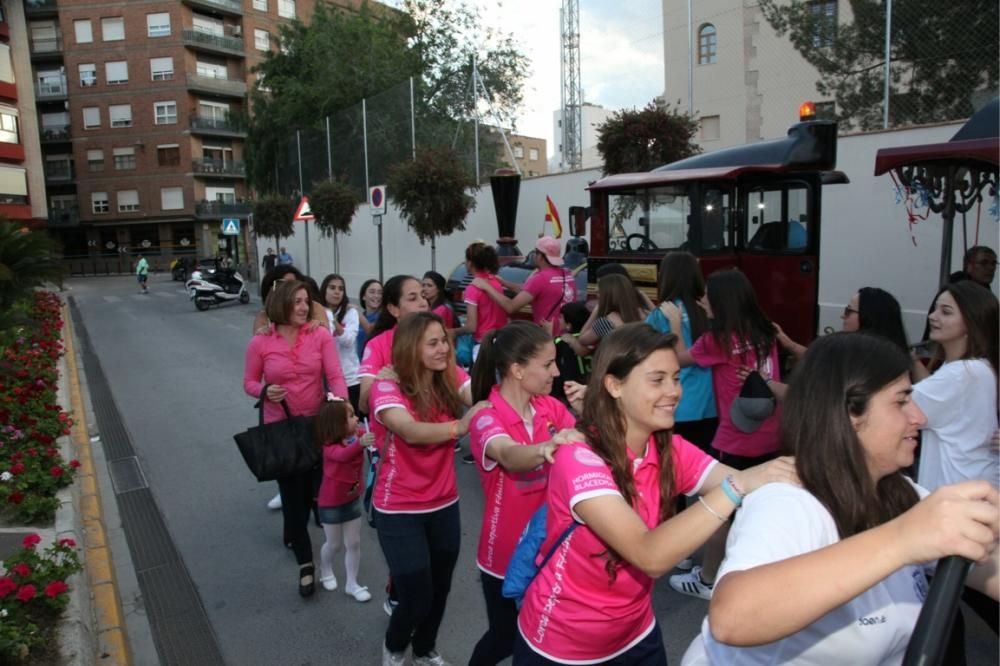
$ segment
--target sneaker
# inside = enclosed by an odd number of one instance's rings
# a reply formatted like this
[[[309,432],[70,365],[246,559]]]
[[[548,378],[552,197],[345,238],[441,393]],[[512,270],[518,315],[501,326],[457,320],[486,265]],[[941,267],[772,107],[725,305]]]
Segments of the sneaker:
[[[677,592],[707,600],[711,600],[714,584],[706,584],[701,577],[701,566],[694,566],[689,573],[672,575],[669,579],[670,586]]]
[[[267,504],[267,508],[273,510],[280,510],[282,507],[282,502],[280,493],[277,493]]]
[[[675,565],[675,569],[686,572],[690,572],[694,565],[692,558],[685,558],[679,562]]]
[[[382,666],[405,666],[406,660],[406,656],[405,652],[397,653],[390,652],[386,645],[383,642],[382,657]]]
[[[454,446],[454,451],[459,453],[462,449],[462,445],[460,441],[456,440],[456,442]]]
[[[393,613],[399,602],[391,599],[387,597],[383,604],[383,609],[386,614],[391,617]]]
[[[451,666],[450,662],[447,662],[440,654],[435,651],[431,651],[428,655],[422,657],[414,655],[413,658],[413,666]]]
[[[465,455],[462,458],[462,462],[465,464],[475,464],[475,457],[470,453]]]

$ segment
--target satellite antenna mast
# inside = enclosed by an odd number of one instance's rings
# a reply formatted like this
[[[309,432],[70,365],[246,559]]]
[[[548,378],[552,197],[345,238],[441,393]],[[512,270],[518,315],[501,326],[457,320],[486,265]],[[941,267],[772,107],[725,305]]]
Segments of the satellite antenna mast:
[[[582,169],[582,94],[580,69],[579,6],[578,0],[563,0],[560,12],[561,28],[562,138],[562,167],[568,170]]]

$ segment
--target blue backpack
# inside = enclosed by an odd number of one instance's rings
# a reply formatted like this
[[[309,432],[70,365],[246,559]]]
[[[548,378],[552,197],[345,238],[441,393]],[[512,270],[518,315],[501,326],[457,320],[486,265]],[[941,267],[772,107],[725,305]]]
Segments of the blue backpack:
[[[545,539],[548,504],[543,503],[532,516],[520,538],[511,559],[503,582],[502,591],[503,597],[514,600],[519,610],[527,589],[538,573],[546,564],[559,547],[579,524],[573,520],[548,551],[541,563],[536,562]]]

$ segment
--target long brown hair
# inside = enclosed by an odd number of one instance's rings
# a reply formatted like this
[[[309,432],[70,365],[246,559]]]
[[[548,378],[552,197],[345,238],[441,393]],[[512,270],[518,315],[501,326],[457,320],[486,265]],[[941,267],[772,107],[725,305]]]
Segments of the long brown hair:
[[[774,325],[760,307],[752,286],[745,274],[736,268],[717,271],[711,274],[706,281],[706,290],[714,321],[713,336],[717,345],[731,356],[734,337],[742,350],[740,359],[745,361],[747,347],[755,352],[757,368],[761,368],[766,361],[776,340]]]
[[[620,316],[624,323],[641,322],[645,316],[643,305],[638,292],[634,285],[628,277],[615,273],[602,276],[598,280],[598,295],[597,316],[606,316],[612,312],[617,312]]]
[[[966,352],[962,359],[986,359],[990,364],[995,374],[998,373],[998,354],[1000,354],[1000,341],[998,341],[998,330],[1000,330],[1000,319],[998,319],[998,299],[989,289],[971,280],[963,280],[945,286],[941,292],[948,292],[955,301],[967,331],[968,339]]]
[[[709,328],[707,314],[697,303],[705,294],[705,283],[696,256],[685,251],[670,251],[661,260],[658,271],[658,288],[657,297],[659,303],[681,300],[688,315],[692,343],[696,340]]]
[[[629,507],[634,507],[638,496],[633,475],[633,467],[628,457],[626,443],[627,426],[625,415],[618,403],[605,387],[604,376],[612,376],[623,382],[632,371],[655,351],[666,349],[674,351],[677,339],[675,334],[661,334],[645,322],[627,324],[617,328],[601,342],[594,357],[591,377],[584,400],[582,414],[577,427],[584,433],[591,448],[610,467],[614,480]],[[673,430],[662,430],[654,433],[654,440],[660,463],[660,500],[659,521],[666,521],[670,516],[673,508],[674,474],[671,444]],[[609,548],[606,570],[612,582],[616,578],[617,568],[622,560],[621,556]]]
[[[457,387],[454,354],[449,354],[446,369],[439,371],[430,370],[422,363],[422,338],[429,327],[437,323],[444,332],[446,328],[441,317],[431,312],[423,311],[404,316],[397,325],[392,345],[392,361],[402,391],[412,402],[420,419],[427,422],[438,409],[456,418],[461,415],[464,405]]]
[[[872,479],[864,450],[851,419],[866,416],[871,397],[910,371],[911,360],[895,344],[880,336],[862,332],[848,333],[841,332],[819,338],[810,345],[792,378],[782,410],[782,430],[785,447],[795,456],[797,473],[805,489],[824,505],[832,516],[842,539],[887,522],[912,507],[920,499],[910,482],[898,471],[876,481]]]
[[[353,434],[349,432],[347,426],[350,410],[354,409],[348,401],[336,401],[324,402],[316,416],[314,424],[316,446],[321,449],[326,445],[341,444]]]

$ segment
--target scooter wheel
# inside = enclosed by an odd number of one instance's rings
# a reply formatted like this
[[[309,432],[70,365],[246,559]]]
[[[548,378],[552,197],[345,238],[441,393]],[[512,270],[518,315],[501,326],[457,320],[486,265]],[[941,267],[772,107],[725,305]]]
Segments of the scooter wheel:
[[[203,311],[209,309],[210,305],[207,301],[201,299],[195,298],[195,305],[198,311]]]
[[[247,304],[250,302],[250,298],[249,293],[244,291],[240,294],[239,298],[239,302],[242,304]]]

